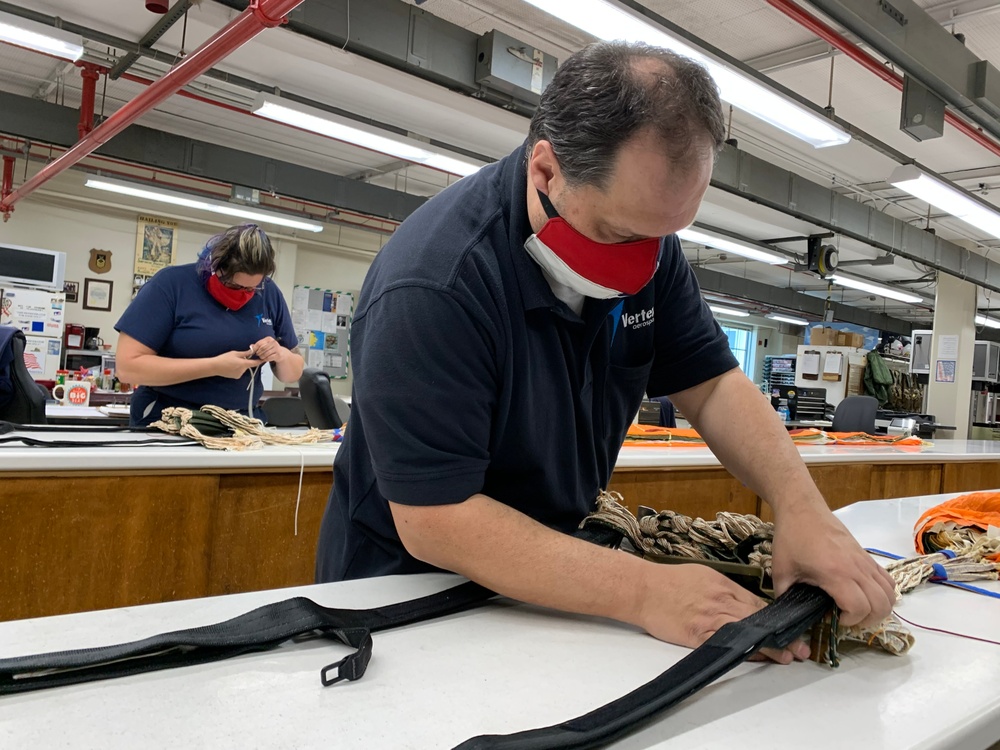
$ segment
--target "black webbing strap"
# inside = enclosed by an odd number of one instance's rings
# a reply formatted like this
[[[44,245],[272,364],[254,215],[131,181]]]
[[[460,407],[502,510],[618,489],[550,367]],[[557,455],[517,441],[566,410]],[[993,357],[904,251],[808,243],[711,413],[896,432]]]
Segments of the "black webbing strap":
[[[496,594],[474,583],[465,583],[444,591],[413,600],[376,608],[355,610],[322,607],[308,598],[298,597],[263,606],[221,623],[162,634],[127,644],[0,659],[0,695],[18,693],[216,661],[251,652],[268,650],[293,637],[317,633],[321,636],[338,640],[357,650],[345,658],[324,668],[321,673],[322,684],[329,685],[344,680],[356,680],[364,674],[372,653],[371,633],[462,611],[478,606]]]
[[[125,426],[95,426],[25,425],[0,420],[0,444],[17,443],[32,447],[61,448],[84,448],[152,445],[159,446],[192,446],[201,445],[197,441],[184,437],[175,437],[164,435],[137,440],[93,440],[89,441],[68,439],[30,437],[19,433],[28,432],[49,434],[82,433],[94,434],[113,433],[126,433],[159,434],[145,428],[133,428]]]
[[[657,677],[624,696],[582,716],[557,725],[505,735],[483,735],[468,739],[453,750],[583,750],[601,746],[637,729],[656,716],[696,692],[741,663],[763,647],[784,648],[823,617],[833,605],[832,599],[819,588],[798,583],[770,605],[740,621],[724,625],[702,645]]]

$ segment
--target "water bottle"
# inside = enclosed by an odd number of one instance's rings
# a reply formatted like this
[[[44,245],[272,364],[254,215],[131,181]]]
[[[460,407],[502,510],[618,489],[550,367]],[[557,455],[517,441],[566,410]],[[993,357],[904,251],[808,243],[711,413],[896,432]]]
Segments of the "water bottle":
[[[784,422],[789,422],[789,412],[786,406],[780,406],[778,410],[778,414],[780,419]]]

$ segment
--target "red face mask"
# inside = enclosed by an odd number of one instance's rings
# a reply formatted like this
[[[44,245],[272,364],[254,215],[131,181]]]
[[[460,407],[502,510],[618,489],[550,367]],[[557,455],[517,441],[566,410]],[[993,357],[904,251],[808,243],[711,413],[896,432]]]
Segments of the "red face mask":
[[[604,299],[636,294],[651,280],[658,266],[661,240],[657,238],[610,244],[593,241],[576,230],[558,214],[548,197],[539,191],[539,197],[548,219],[542,229],[526,241],[525,248],[541,267],[558,282],[585,296]]]
[[[232,311],[237,311],[247,304],[253,297],[255,293],[253,290],[249,291],[245,291],[240,289],[232,289],[224,285],[214,272],[208,279],[207,290],[214,299],[228,309]]]

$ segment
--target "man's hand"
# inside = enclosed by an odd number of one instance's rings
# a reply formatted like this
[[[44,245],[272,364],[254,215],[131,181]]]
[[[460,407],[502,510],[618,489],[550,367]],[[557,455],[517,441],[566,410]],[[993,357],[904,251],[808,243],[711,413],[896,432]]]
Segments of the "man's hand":
[[[782,505],[775,513],[773,572],[776,595],[782,593],[797,580],[820,587],[833,597],[841,611],[840,622],[846,626],[860,625],[875,626],[889,615],[896,600],[894,583],[888,573],[866,553],[842,523],[823,504],[804,502]]]
[[[276,363],[281,361],[289,351],[272,337],[265,337],[252,345],[253,356],[258,359],[264,362],[271,362]]]
[[[646,592],[640,612],[638,624],[657,639],[693,648],[699,646],[725,624],[743,619],[765,606],[764,601],[710,568],[697,564],[664,565],[649,563],[647,571]],[[807,659],[810,652],[808,645],[802,641],[796,641],[784,650],[765,649],[760,653],[776,662],[788,665],[794,658]]]
[[[232,379],[240,379],[246,370],[259,364],[258,360],[252,359],[254,351],[249,349],[242,351],[235,351],[225,352],[213,358],[213,370],[216,375]]]

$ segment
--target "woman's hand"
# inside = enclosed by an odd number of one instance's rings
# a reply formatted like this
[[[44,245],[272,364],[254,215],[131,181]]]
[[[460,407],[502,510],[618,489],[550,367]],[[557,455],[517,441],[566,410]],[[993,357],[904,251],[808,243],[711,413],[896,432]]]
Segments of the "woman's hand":
[[[213,358],[214,375],[232,379],[240,379],[247,369],[257,366],[260,362],[252,358],[254,354],[252,348],[244,351],[228,351]]]
[[[265,337],[251,346],[251,350],[255,358],[264,362],[268,362],[277,363],[282,361],[289,351],[272,337]]]

